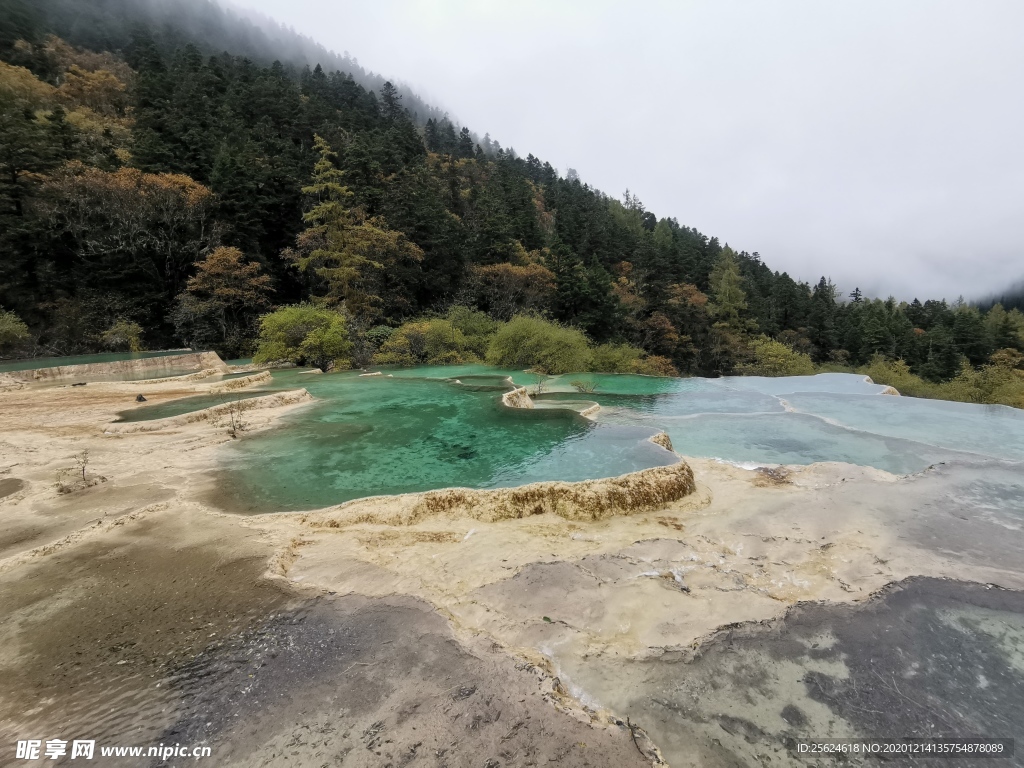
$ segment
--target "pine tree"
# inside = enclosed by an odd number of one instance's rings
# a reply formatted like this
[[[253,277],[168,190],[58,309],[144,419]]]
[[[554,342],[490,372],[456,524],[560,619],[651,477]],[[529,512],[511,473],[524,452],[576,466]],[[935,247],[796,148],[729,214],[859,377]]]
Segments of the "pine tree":
[[[439,124],[438,133],[438,151],[447,154],[456,154],[458,147],[458,140],[455,131],[454,126],[446,116]]]
[[[474,144],[468,128],[467,127],[463,127],[460,132],[458,144],[458,155],[462,158],[469,158],[473,157],[474,151]]]
[[[823,276],[813,290],[811,298],[808,322],[808,328],[810,339],[814,347],[814,357],[816,361],[823,361],[828,359],[830,354],[836,345],[836,303],[835,299],[836,291],[835,286]]]
[[[440,148],[439,134],[436,122],[432,118],[427,120],[424,130],[424,142],[427,149],[431,152],[438,152]]]
[[[951,329],[944,324],[938,326],[928,334],[928,344],[927,359],[921,367],[921,376],[933,381],[943,381],[953,378],[959,370],[962,358],[957,348]]]
[[[174,89],[160,54],[152,38],[147,34],[138,34],[134,40],[131,59],[138,70],[134,91],[134,119],[132,127],[132,150],[133,164],[142,170],[155,173],[175,170],[175,149],[172,138],[171,128],[168,124],[170,107],[168,97]]]
[[[351,206],[353,194],[344,183],[345,173],[335,166],[336,155],[322,137],[316,135],[313,145],[319,156],[313,170],[310,184],[301,191],[314,199],[313,205],[302,217],[309,226],[299,237],[297,250],[293,257],[301,271],[314,273],[326,287],[327,291],[323,298],[336,305],[343,305],[354,317],[368,320],[378,317],[383,300],[379,289],[387,277],[387,270],[397,267],[404,261],[419,262],[422,258],[422,251],[401,233],[389,229],[382,217],[368,217],[360,210]]]
[[[392,123],[404,116],[405,111],[401,104],[402,96],[398,93],[397,89],[389,80],[382,85],[380,93],[380,104],[381,114],[386,122]]]
[[[742,287],[742,280],[735,252],[727,246],[721,252],[710,277],[711,297],[711,312],[714,317],[734,332],[741,333],[749,329],[743,315],[747,308],[746,295]]]

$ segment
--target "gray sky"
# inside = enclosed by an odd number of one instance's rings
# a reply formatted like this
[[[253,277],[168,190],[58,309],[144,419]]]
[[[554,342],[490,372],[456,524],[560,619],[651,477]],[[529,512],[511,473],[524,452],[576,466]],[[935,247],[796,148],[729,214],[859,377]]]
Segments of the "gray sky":
[[[758,251],[769,266],[809,281],[828,273],[845,293],[857,285],[870,294],[906,298],[979,296],[1024,279],[1024,3],[1019,0],[714,0],[683,2],[517,0],[505,3],[464,0],[235,0],[235,4],[268,14],[340,52],[348,50],[366,68],[404,82],[482,136],[485,131],[523,156],[531,152],[562,171],[573,166],[584,181],[618,197],[628,186],[657,216],[672,216],[741,250]]]

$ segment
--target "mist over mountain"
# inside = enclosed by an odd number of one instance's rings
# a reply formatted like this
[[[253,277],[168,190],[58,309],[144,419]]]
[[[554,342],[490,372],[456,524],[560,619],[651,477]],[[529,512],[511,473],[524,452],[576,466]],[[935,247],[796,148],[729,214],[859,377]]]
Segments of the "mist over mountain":
[[[1024,311],[1024,280],[1022,280],[1000,292],[995,292],[976,302],[978,306],[985,309],[989,309],[995,305],[1000,304],[1006,309],[1015,309]]]
[[[348,73],[367,90],[378,91],[387,80],[384,76],[365,70],[354,57],[328,50],[325,46],[262,14],[210,0],[34,0],[30,9],[35,22],[73,45],[89,49],[122,52],[129,50],[135,33],[141,28],[147,29],[161,50],[168,51],[190,43],[207,56],[227,52],[263,65],[278,61],[297,70],[307,67]],[[427,104],[399,80],[391,79],[417,124],[444,117],[444,111]],[[0,3],[3,13],[13,18],[23,14],[15,10],[16,3]]]

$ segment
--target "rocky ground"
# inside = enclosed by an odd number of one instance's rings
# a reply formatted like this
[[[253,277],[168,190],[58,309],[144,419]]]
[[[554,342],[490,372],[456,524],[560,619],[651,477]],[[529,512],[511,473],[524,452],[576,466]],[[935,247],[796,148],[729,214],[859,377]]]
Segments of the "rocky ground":
[[[90,738],[106,744],[203,743],[212,747],[214,765],[389,766],[567,766],[815,764],[790,750],[795,738],[979,733],[1013,737],[1021,727],[1022,676],[1024,556],[1019,525],[1024,490],[1019,466],[938,467],[907,479],[841,464],[753,471],[692,459],[697,490],[679,501],[598,519],[550,512],[513,519],[482,518],[465,505],[406,516],[410,501],[382,498],[311,513],[242,516],[217,496],[219,447],[233,439],[224,414],[170,421],[151,431],[115,432],[109,422],[142,391],[151,403],[215,388],[216,376],[151,384],[26,387],[0,393],[0,752],[6,765],[19,738]],[[246,430],[267,429],[306,400],[275,398],[247,412]],[[112,765],[146,765],[146,759],[110,759]]]

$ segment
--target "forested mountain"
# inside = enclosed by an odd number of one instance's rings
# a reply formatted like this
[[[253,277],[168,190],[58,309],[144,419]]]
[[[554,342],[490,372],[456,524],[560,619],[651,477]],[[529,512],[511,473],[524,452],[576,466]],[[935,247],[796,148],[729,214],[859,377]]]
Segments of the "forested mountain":
[[[1002,292],[990,296],[983,300],[978,302],[978,306],[987,310],[998,303],[1006,309],[1015,309],[1024,311],[1024,282],[1019,282]]]
[[[41,29],[62,39],[72,45],[94,51],[124,52],[131,49],[135,35],[144,29],[163,55],[171,56],[177,48],[192,44],[205,56],[228,52],[264,66],[279,60],[290,71],[319,65],[326,71],[344,71],[367,90],[379,90],[386,80],[382,75],[367,71],[351,56],[330,51],[315,41],[263,16],[222,6],[211,0],[8,0],[0,0],[0,16],[7,28],[0,32],[0,45],[5,45]],[[396,84],[405,106],[418,124],[445,116],[442,111],[426,103],[407,87]]]
[[[593,344],[605,344],[606,368],[707,374],[804,371],[813,363],[840,369],[885,359],[905,361],[910,371],[934,382],[953,379],[967,366],[1015,369],[1024,348],[1024,314],[996,305],[984,312],[968,305],[841,296],[825,276],[811,285],[770,269],[756,254],[736,250],[671,218],[649,212],[634,194],[615,200],[532,155],[523,157],[442,118],[386,82],[370,91],[334,57],[324,66],[295,66],[323,50],[284,32],[276,38],[205,0],[156,3],[125,0],[3,0],[0,45],[0,295],[8,352],[70,352],[120,344],[136,336],[151,347],[189,343],[235,355],[253,351],[259,316],[272,307],[310,301],[342,316],[353,363],[463,359],[477,354],[469,341],[491,324],[530,314],[582,330]],[[430,319],[444,315],[452,325],[450,340],[432,348]]]

